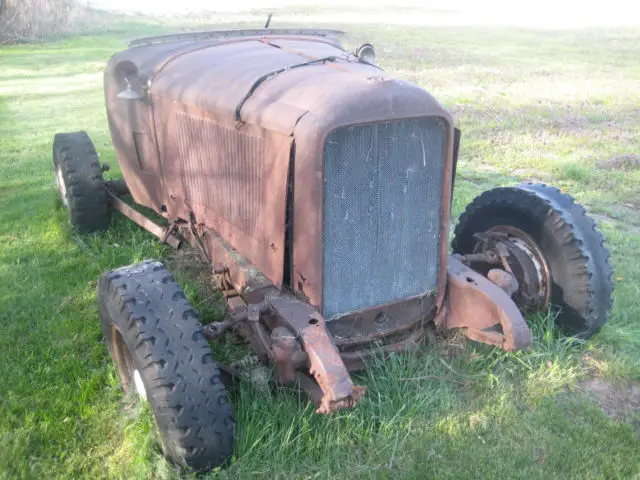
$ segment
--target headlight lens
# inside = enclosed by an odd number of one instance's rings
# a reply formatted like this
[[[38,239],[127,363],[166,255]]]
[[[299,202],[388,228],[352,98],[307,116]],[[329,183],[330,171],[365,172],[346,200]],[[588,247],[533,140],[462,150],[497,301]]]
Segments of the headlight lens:
[[[359,47],[356,51],[356,55],[360,60],[370,64],[375,65],[376,58],[375,51],[373,45],[369,44],[370,43],[365,43]]]

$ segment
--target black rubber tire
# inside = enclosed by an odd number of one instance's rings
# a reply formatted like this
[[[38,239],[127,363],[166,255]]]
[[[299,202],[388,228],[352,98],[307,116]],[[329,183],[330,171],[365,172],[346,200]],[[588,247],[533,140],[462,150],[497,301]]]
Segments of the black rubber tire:
[[[106,189],[96,150],[91,140],[85,131],[70,133],[59,133],[55,135],[53,145],[53,159],[55,172],[58,183],[58,189],[68,210],[72,226],[81,233],[87,233],[106,230],[109,226],[110,214]],[[57,172],[59,172],[65,187],[61,187]]]
[[[583,207],[570,196],[553,187],[542,184],[525,183],[513,188],[496,188],[483,193],[472,202],[461,216],[455,230],[452,245],[453,252],[461,254],[471,253],[476,242],[472,235],[498,225],[508,225],[517,227],[530,235],[541,249],[549,265],[552,279],[551,303],[561,308],[556,321],[565,333],[586,339],[597,333],[606,322],[612,303],[613,283],[612,279],[613,271],[608,250],[604,245],[604,238]]]
[[[225,463],[233,453],[235,423],[231,406],[210,346],[203,334],[196,312],[191,307],[180,287],[162,263],[151,259],[143,262],[115,270],[101,276],[98,285],[99,310],[101,326],[125,392],[130,392],[134,384],[133,368],[138,371],[154,414],[157,427],[161,435],[164,453],[173,462],[195,471],[205,471]],[[128,351],[130,362],[122,360],[122,343]]]

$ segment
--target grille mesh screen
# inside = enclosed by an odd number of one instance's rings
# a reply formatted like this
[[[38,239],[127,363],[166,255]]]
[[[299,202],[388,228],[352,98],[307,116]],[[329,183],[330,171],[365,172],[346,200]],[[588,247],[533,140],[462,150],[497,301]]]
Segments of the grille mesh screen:
[[[440,209],[446,130],[445,122],[435,116],[367,125],[342,127],[329,134],[324,151],[324,188],[323,315],[328,317],[388,303],[434,290],[437,282],[440,232]]]

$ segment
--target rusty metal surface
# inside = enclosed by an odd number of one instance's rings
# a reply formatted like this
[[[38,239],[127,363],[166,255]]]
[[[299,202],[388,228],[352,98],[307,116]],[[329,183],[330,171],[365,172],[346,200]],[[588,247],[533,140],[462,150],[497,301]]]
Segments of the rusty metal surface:
[[[500,269],[490,269],[486,277],[492,282],[501,288],[506,293],[511,297],[519,288],[518,282],[514,275],[504,270]]]
[[[159,99],[155,104],[158,117],[157,129],[160,140],[159,148],[163,159],[164,187],[168,195],[166,206],[168,217],[187,218],[193,215],[197,224],[208,230],[214,230],[260,270],[276,285],[281,285],[283,276],[286,191],[291,143],[292,138],[248,124],[236,129],[235,123],[211,113],[192,109]]]
[[[424,334],[424,330],[420,327],[410,333],[400,340],[392,343],[376,346],[360,347],[353,351],[341,351],[340,355],[348,371],[358,371],[364,369],[367,361],[373,358],[383,358],[391,353],[398,352],[406,352],[414,350],[419,346]]]
[[[252,345],[258,345],[256,351],[264,353],[270,362],[275,363],[275,358],[274,353],[271,347],[271,341],[267,332],[261,322],[262,313],[269,307],[266,303],[262,302],[258,304],[251,304],[247,306],[247,324],[250,330],[251,340]]]
[[[339,348],[369,343],[374,340],[413,329],[432,318],[436,308],[436,294],[430,294],[392,304],[380,306],[340,317],[326,322],[327,327],[333,338],[335,343]]]
[[[164,201],[164,192],[162,188],[162,174],[157,163],[155,130],[153,123],[153,106],[149,98],[144,96],[138,102],[119,99],[117,95],[126,85],[126,79],[130,81],[136,92],[143,92],[145,85],[143,80],[138,77],[139,66],[129,60],[121,62],[112,61],[120,55],[127,56],[126,52],[119,53],[108,63],[104,73],[104,86],[107,115],[112,141],[119,164],[130,192],[136,202],[159,211]]]
[[[207,42],[198,45],[191,42],[161,43],[133,48],[114,56],[105,72],[105,91],[110,127],[119,162],[135,200],[155,209],[174,222],[194,218],[215,261],[216,242],[209,241],[204,231],[214,231],[278,287],[283,280],[285,203],[289,168],[293,168],[292,255],[292,287],[315,307],[321,308],[323,291],[322,274],[323,149],[329,133],[341,126],[436,116],[446,123],[443,184],[440,217],[439,272],[436,293],[440,306],[445,292],[447,247],[453,151],[453,122],[449,114],[423,89],[382,72],[379,68],[361,63],[332,39],[299,35],[264,35]],[[234,122],[235,110],[255,81],[265,74],[285,67],[284,71],[262,83],[241,107],[242,122]],[[117,100],[116,93],[125,86],[125,77],[144,101]],[[334,60],[290,70],[285,68],[305,61],[335,56]],[[140,144],[141,139],[156,145],[157,154]],[[241,182],[254,188],[233,188]],[[292,146],[295,142],[295,157],[290,165]]]
[[[515,276],[520,288],[515,292],[514,299],[522,309],[533,312],[547,310],[551,296],[552,284],[551,271],[545,256],[540,247],[532,237],[519,228],[508,225],[497,225],[485,232],[477,234],[478,242],[475,249],[485,254],[489,252],[500,258],[503,268]]]
[[[325,324],[331,336],[332,343],[338,347],[340,356],[349,371],[363,369],[365,359],[395,351],[410,350],[417,345],[422,334],[422,323],[432,317],[435,309],[435,295],[428,295],[403,302],[382,306],[345,316]],[[255,305],[262,304],[267,296],[277,296],[281,292],[251,264],[213,232],[201,232],[207,250],[215,260],[213,270],[215,274],[223,276],[241,295],[226,298],[231,312],[226,321],[205,326],[205,334],[212,340],[228,329],[240,324],[247,319],[247,303]],[[293,381],[301,368],[307,371],[309,367],[309,356],[290,341],[292,333],[274,322],[271,334],[248,327],[242,330],[255,351],[274,362],[279,381],[284,384]],[[404,333],[404,337],[389,344],[378,345],[374,342],[393,336],[395,338]],[[182,234],[193,243],[193,232],[183,227]],[[313,310],[305,309],[305,313]]]
[[[247,320],[248,316],[246,308],[239,311],[236,309],[229,312],[223,321],[208,324],[203,327],[203,335],[210,340],[216,340],[225,332],[233,328],[239,324]]]
[[[269,303],[279,320],[289,327],[301,343],[304,350],[308,356],[309,366],[309,372],[321,388],[323,395],[318,408],[318,413],[330,413],[338,409],[355,405],[360,399],[364,393],[364,388],[355,387],[343,362],[326,329],[324,319],[312,307],[296,298],[288,295],[283,295],[275,297],[269,297],[265,300]]]
[[[170,217],[188,218],[193,214],[197,223],[210,230],[214,230],[257,267],[276,285],[281,285],[283,275],[286,186],[291,138],[248,125],[238,128],[234,124],[209,113],[185,109],[170,102],[156,101],[157,117],[165,119],[158,123],[160,150],[163,160],[164,186],[168,194],[166,208]]]
[[[212,262],[213,271],[227,272],[229,282],[247,304],[258,303],[262,301],[267,293],[274,293],[278,291],[273,283],[254,265],[227,243],[214,231],[209,229],[197,228],[195,233],[199,236],[206,251]],[[181,233],[190,243],[194,244],[194,232],[182,224]]]
[[[159,238],[162,242],[166,243],[174,248],[180,248],[181,240],[172,234],[170,227],[163,227],[157,224],[127,204],[111,191],[107,189],[107,193],[110,198],[111,206],[140,226]]]
[[[266,143],[270,140],[263,134],[252,134],[244,130],[218,124],[214,119],[182,111],[168,113],[169,122],[175,121],[177,146],[175,160],[163,168],[167,178],[165,182],[170,194],[180,197],[206,225],[226,221],[232,224],[232,229],[254,238],[265,236],[262,231],[264,216],[276,217],[269,209],[268,197],[274,196],[269,184],[269,172],[277,167],[273,159],[278,155],[268,155]],[[283,140],[283,153],[288,153],[289,143]],[[281,175],[286,175],[286,165],[276,172]],[[217,229],[222,235],[227,225],[220,225]],[[220,216],[222,220],[210,220],[207,216]],[[284,221],[280,220],[277,226],[284,228]],[[274,191],[282,187],[276,184]],[[283,199],[279,202],[283,207]]]
[[[358,90],[367,85],[366,78],[373,76],[391,78],[375,67],[365,65],[336,45],[323,39],[313,38],[303,39],[270,37],[264,41],[260,38],[249,38],[239,41],[193,47],[186,54],[174,53],[171,61],[149,75],[151,85],[149,92],[152,97],[161,97],[193,107],[216,113],[223,118],[235,119],[236,110],[256,81],[265,75],[312,60],[330,57],[336,57],[335,62],[319,63],[302,68],[287,70],[263,83],[245,102],[240,113],[244,122],[290,136],[298,120],[308,112],[314,112],[319,105],[337,95],[347,97],[338,93],[341,88]],[[207,92],[224,92],[213,96]]]
[[[285,384],[294,382],[296,378],[296,368],[293,360],[297,350],[298,344],[296,337],[287,327],[275,327],[272,331],[270,335],[274,361],[279,382]]]
[[[444,323],[444,328],[463,328],[468,337],[474,340],[499,346],[508,351],[513,351],[528,348],[532,343],[531,333],[522,315],[516,305],[503,290],[483,276],[466,266],[455,257],[450,256],[448,266],[448,290],[446,306],[446,317]]]

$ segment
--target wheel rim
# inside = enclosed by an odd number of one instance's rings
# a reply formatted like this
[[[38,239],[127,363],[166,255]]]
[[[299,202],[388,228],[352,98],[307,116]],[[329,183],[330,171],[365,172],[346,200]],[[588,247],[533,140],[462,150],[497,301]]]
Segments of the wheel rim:
[[[489,229],[484,233],[500,237],[496,242],[503,242],[510,254],[505,269],[509,270],[514,274],[520,285],[518,292],[518,303],[527,310],[540,311],[546,311],[550,303],[552,286],[552,277],[548,262],[540,247],[531,236],[519,228],[509,225],[498,225]],[[474,248],[474,252],[491,249],[485,242],[479,241]]]
[[[136,367],[131,353],[125,343],[122,334],[116,326],[112,324],[112,349],[116,368],[123,390],[126,394],[135,393],[138,398],[145,401],[147,398],[146,388],[139,371]]]
[[[62,172],[60,166],[56,166],[56,181],[58,190],[61,196],[62,202],[65,207],[68,207],[67,195],[67,191],[66,186]]]
[[[135,389],[138,396],[144,400],[148,399],[147,398],[146,389],[143,382],[138,369],[135,369],[133,373],[133,377]]]

